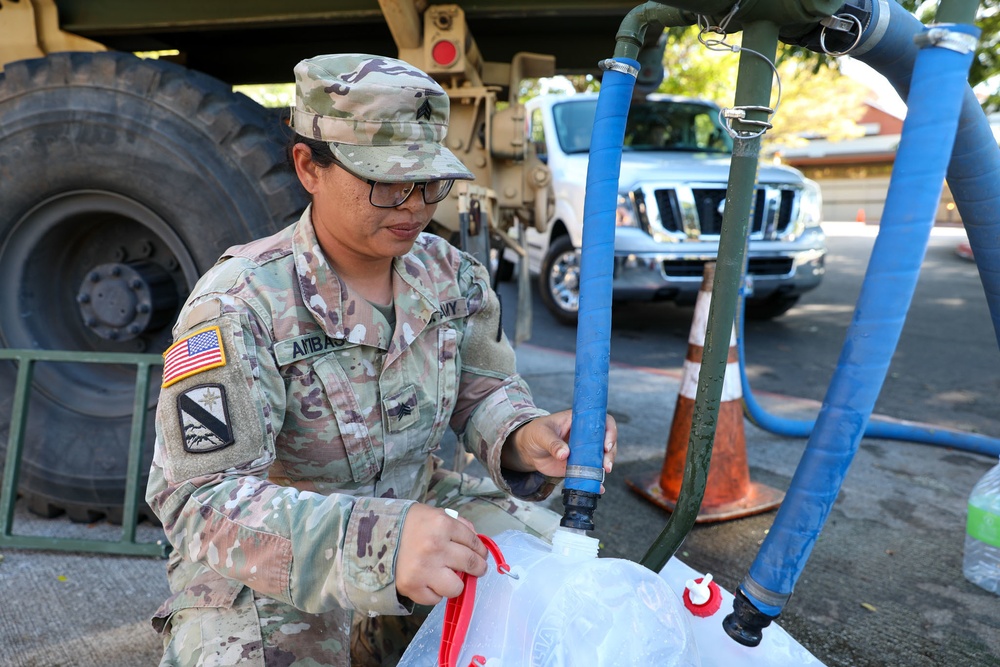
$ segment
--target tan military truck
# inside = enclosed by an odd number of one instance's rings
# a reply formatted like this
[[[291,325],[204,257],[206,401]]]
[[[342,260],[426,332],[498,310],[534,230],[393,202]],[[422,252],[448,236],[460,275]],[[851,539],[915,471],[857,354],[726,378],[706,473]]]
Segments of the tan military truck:
[[[478,177],[470,188],[457,189],[436,216],[436,229],[483,256],[484,226],[496,238],[516,222],[545,227],[549,173],[524,139],[525,117],[516,97],[521,79],[561,72],[597,72],[596,62],[613,54],[615,29],[634,3],[617,0],[544,0],[532,3],[489,0],[443,4],[421,0],[329,0],[157,2],[126,0],[0,0],[0,348],[160,354],[168,344],[172,320],[194,282],[228,246],[276,231],[296,219],[306,200],[286,159],[288,132],[278,113],[232,91],[233,84],[288,82],[296,61],[326,52],[362,52],[401,57],[430,73],[449,91],[453,106],[448,145]],[[78,521],[121,512],[136,372],[132,365],[39,362],[33,370],[20,488],[34,511],[47,514],[65,511]],[[0,453],[8,442],[16,363],[0,361]],[[136,58],[135,52],[161,52],[159,60]],[[149,411],[155,407],[155,386],[148,400]]]

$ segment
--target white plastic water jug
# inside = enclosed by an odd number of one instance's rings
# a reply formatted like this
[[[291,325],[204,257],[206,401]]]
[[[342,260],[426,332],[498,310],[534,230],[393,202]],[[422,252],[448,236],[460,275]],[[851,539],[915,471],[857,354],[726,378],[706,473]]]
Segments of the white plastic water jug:
[[[597,559],[597,539],[559,528],[551,546],[538,538],[517,531],[507,531],[494,538],[510,567],[510,574],[500,574],[491,559],[489,572],[478,580],[474,609],[456,666],[599,667],[650,665],[661,667],[701,667],[687,615],[679,598],[659,575],[627,559]],[[399,667],[436,667],[442,635],[446,604],[443,600],[432,612],[401,659]]]

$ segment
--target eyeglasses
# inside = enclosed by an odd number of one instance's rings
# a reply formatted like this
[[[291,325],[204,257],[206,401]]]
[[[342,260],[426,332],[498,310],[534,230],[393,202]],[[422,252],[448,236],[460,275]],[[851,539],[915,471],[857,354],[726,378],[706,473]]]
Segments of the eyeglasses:
[[[361,179],[371,186],[369,200],[372,205],[379,208],[396,208],[406,202],[415,189],[420,188],[422,197],[425,204],[430,205],[438,203],[447,197],[456,179],[441,179],[423,182],[411,182],[393,183],[377,181],[372,179]],[[333,160],[333,164],[353,175],[351,171],[347,169],[337,160]]]
[[[405,203],[412,193],[419,187],[425,204],[429,205],[438,203],[447,197],[454,183],[454,179],[443,179],[424,182],[389,183],[372,180],[365,180],[371,187],[369,200],[372,205],[379,208],[396,208]]]

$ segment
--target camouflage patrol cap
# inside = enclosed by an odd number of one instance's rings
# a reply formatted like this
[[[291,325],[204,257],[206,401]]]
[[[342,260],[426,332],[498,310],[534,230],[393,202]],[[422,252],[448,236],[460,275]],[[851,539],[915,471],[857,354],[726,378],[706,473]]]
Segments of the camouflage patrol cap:
[[[473,175],[454,154],[441,144],[447,132],[450,105],[447,94],[431,77],[409,64],[396,59],[362,54],[335,54],[319,56],[301,61],[294,69],[296,88],[295,106],[292,111],[292,127],[299,134],[328,144],[338,162],[359,178],[388,182],[406,182],[442,179],[472,179]]]

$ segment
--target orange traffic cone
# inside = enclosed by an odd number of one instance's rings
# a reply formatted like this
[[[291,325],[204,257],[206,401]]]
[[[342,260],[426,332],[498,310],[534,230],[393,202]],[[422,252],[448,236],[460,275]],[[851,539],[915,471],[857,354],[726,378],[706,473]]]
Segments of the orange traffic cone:
[[[705,492],[696,521],[700,523],[739,518],[773,509],[781,503],[785,493],[762,484],[751,482],[747,460],[738,351],[733,327],[712,454]],[[705,265],[702,286],[698,294],[681,385],[671,426],[664,463],[659,473],[651,472],[626,480],[631,489],[670,512],[676,507],[686,459],[704,344],[715,268],[714,262]]]
[[[866,216],[864,208],[859,208],[856,217],[856,222],[862,223],[866,222]]]

